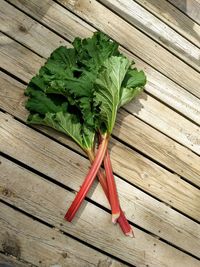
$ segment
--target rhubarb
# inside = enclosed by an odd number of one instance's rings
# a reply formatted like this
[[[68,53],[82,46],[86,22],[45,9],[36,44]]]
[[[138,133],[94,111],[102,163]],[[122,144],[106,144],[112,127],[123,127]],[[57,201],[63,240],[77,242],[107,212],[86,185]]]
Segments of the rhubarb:
[[[97,175],[110,204],[113,222],[117,221],[125,234],[132,235],[132,230],[121,209],[119,201],[111,164],[107,147],[115,122],[118,109],[122,106],[131,101],[143,88],[146,82],[146,78],[143,71],[138,71],[134,66],[134,62],[132,62],[119,52],[117,43],[111,40],[104,34],[100,32],[96,32],[91,38],[81,39],[76,37],[72,44],[73,48],[60,47],[55,50],[48,59],[44,66],[42,66],[38,74],[32,78],[27,87],[25,93],[28,97],[26,107],[30,112],[28,119],[28,123],[35,124],[39,124],[51,127],[65,134],[73,139],[83,150],[88,156],[92,162],[91,167],[80,189],[70,207],[65,217],[68,221],[72,220],[82,202],[86,196],[96,176]],[[100,134],[101,140],[96,154],[93,153],[96,145],[95,136]],[[99,168],[103,162],[106,172],[106,176],[103,176]]]

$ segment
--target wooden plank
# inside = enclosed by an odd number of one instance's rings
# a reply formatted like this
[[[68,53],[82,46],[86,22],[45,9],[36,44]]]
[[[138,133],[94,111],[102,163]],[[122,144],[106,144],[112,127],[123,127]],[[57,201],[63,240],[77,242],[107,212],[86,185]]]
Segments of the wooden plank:
[[[16,259],[16,257],[5,255],[1,253],[0,254],[0,266],[3,267],[34,267],[34,266],[28,263],[24,263]]]
[[[195,21],[200,24],[200,1],[198,0],[180,0],[167,0],[171,3],[178,8],[184,13],[186,14]]]
[[[194,222],[179,214],[169,207],[160,202],[157,201],[136,188],[130,186],[116,176],[117,181],[118,191],[122,205],[129,219],[130,220],[151,232],[162,237],[162,238],[167,240],[171,243],[173,243],[197,256],[199,253],[200,240],[196,234],[198,226]],[[5,79],[4,81],[0,80],[0,83],[4,85],[4,88],[10,88],[7,92],[7,98],[1,98],[3,102],[7,103],[7,111],[21,119],[25,120],[27,116],[27,112],[21,105],[22,101],[21,101],[24,88],[20,83],[12,79],[10,83],[8,81],[9,77],[5,75],[1,75]],[[55,132],[51,133],[47,129],[46,133],[51,135],[61,142],[70,146],[79,151],[79,153],[84,153],[68,139],[58,134],[55,137]],[[102,196],[105,201],[100,200],[101,203],[107,207],[107,203],[101,193],[101,191],[98,187],[98,195]],[[130,208],[128,203],[132,203],[134,209]],[[130,190],[132,194],[127,194]],[[120,170],[120,164],[118,164]],[[187,240],[185,237],[187,234]],[[15,94],[9,92],[14,92]]]
[[[200,47],[200,26],[176,8],[169,3],[168,1],[164,0],[158,0],[160,1],[154,0],[134,0],[141,5],[146,9],[155,15],[164,22],[183,36],[193,43],[198,47]]]
[[[172,110],[171,110],[161,103],[154,99],[150,96],[145,93],[137,99],[134,103],[127,106],[126,109],[131,113],[165,134],[175,140],[187,147],[198,154],[200,154],[200,128],[184,118]],[[59,38],[56,34],[52,33],[51,39],[52,45],[48,46],[47,44],[45,47],[45,54],[40,47],[37,42],[37,38],[32,36],[36,35],[35,34],[35,29],[29,25],[33,25],[33,20],[20,11],[16,11],[16,9],[7,3],[2,1],[1,11],[4,15],[5,19],[1,20],[0,18],[0,23],[1,27],[6,29],[5,32],[10,35],[26,46],[30,48],[34,51],[41,54],[40,55],[46,58],[56,47],[59,42],[65,42]],[[45,43],[48,44],[49,36],[46,32],[46,28],[41,26],[40,29],[40,39],[41,45]],[[31,28],[25,35],[24,39],[24,34],[22,35],[19,28],[23,26],[23,22],[27,28]],[[67,41],[65,44],[70,45]],[[32,32],[32,28],[33,28],[33,35]],[[13,30],[13,25],[15,26]],[[200,121],[200,115],[199,118]]]
[[[168,50],[188,64],[193,67],[198,71],[200,70],[200,49],[191,43],[171,28],[155,16],[149,12],[144,8],[135,2],[131,0],[117,0],[119,1],[111,0],[100,0],[100,2],[118,14],[125,20],[129,22],[132,25],[138,28],[147,35],[163,46]]]
[[[174,109],[182,113],[198,124],[200,124],[200,103],[199,99],[190,94],[172,81],[167,78],[147,64],[121,47],[121,49],[126,55],[135,60],[139,68],[145,69],[148,77],[148,83],[145,89],[153,95],[165,102]],[[34,16],[37,20],[41,20],[42,16],[42,23],[44,23],[50,27],[61,35],[67,37],[71,41],[77,36],[85,37],[90,35],[94,29],[87,24],[82,20],[75,16],[71,13],[55,3],[49,2],[44,5],[41,5],[41,2],[34,1],[33,3],[29,1],[26,4],[21,6],[18,2],[19,7],[23,9],[32,16]],[[18,24],[20,18],[24,17],[26,22],[30,24],[28,17],[21,14],[21,12],[19,16],[16,10],[17,19],[14,17],[12,17],[6,21],[1,21],[1,25],[2,30],[7,29],[6,33],[9,34],[17,40],[23,44],[25,39],[28,47],[30,43],[28,42],[29,38],[24,38],[19,31],[19,27],[16,27],[16,31],[20,33],[18,34],[13,33],[8,28],[12,29],[13,25],[12,21]],[[31,28],[24,34],[31,39],[32,33]],[[47,53],[51,53],[52,50],[48,50],[48,46],[45,46]],[[35,51],[40,55],[40,49],[36,49],[34,46]],[[24,21],[20,21],[21,24],[25,27],[26,26]],[[10,5],[7,5],[7,10]]]
[[[200,128],[192,123],[169,108],[145,93],[139,95],[136,99],[129,104],[125,106],[125,110],[139,118],[161,132],[175,140],[200,155]]]
[[[87,160],[59,144],[40,134],[23,125],[19,124],[8,115],[1,114],[1,130],[0,135],[2,140],[1,151],[10,156],[17,159],[25,164],[66,185],[74,190],[78,191],[84,175],[87,173],[89,164]],[[111,154],[114,170],[125,177],[126,180],[141,187],[170,205],[194,218],[198,220],[200,211],[198,206],[200,195],[199,190],[190,185],[172,174],[144,159],[140,156],[134,153],[122,145],[118,144],[114,141],[111,141],[112,150]],[[119,196],[122,195],[122,206],[130,220],[134,219],[135,215],[135,208],[129,204],[138,200],[146,198],[141,197],[142,193],[131,187],[128,183],[122,182],[117,178],[116,183],[119,184]],[[108,206],[107,202],[101,190],[97,189],[97,193],[89,196],[94,200],[102,205]],[[155,201],[155,205],[149,199],[149,209],[152,210],[151,205],[158,208],[157,213],[159,214],[160,210]],[[146,206],[144,199],[143,201],[144,207]],[[159,233],[156,225],[156,233]],[[127,166],[127,162],[132,164]],[[139,196],[135,198],[135,194]],[[140,214],[137,215],[139,219]],[[163,213],[165,217],[167,215]]]
[[[71,1],[59,0],[59,2],[64,5],[70,10],[99,29],[108,34],[126,48],[131,51],[163,73],[195,95],[200,97],[200,93],[198,89],[200,85],[199,73],[177,58],[154,41],[129,24],[99,3],[93,0]],[[42,4],[40,0],[34,1],[34,6],[31,1],[23,0],[8,0],[12,3],[24,10],[28,10],[30,5],[34,9],[39,6],[35,11],[40,12],[40,17],[44,16],[48,9],[56,4],[55,2],[43,1]],[[42,5],[45,7],[42,9]],[[173,62],[173,67],[171,63],[171,62]]]
[[[108,34],[114,39],[118,41],[124,47],[134,53],[148,63],[182,86],[187,90],[200,98],[200,91],[196,88],[200,88],[200,74],[196,71],[180,60],[168,51],[125,21],[98,2],[94,0],[82,0],[74,1],[58,0],[58,2],[64,5],[68,9],[72,11],[79,16],[97,28],[103,31]]]
[[[119,114],[113,134],[129,144],[132,147],[136,148],[157,161],[189,180],[196,185],[200,185],[199,157],[188,149],[177,143],[154,129],[140,120],[122,111]],[[27,82],[36,72],[44,61],[39,57],[18,44],[6,37],[6,41],[7,45],[2,47],[1,53],[2,57],[1,63],[1,67],[6,69],[25,81]],[[193,140],[198,140],[198,138]]]
[[[6,162],[5,159],[1,165],[4,173],[3,177],[5,182],[1,191],[1,198],[5,201],[10,203],[41,219],[63,231],[77,237],[94,246],[131,264],[143,267],[148,265],[154,267],[159,266],[193,266],[195,267],[200,266],[200,262],[188,255],[187,255],[173,247],[160,241],[156,238],[136,228],[135,229],[136,239],[124,237],[120,232],[118,226],[114,227],[110,221],[110,214],[88,202],[84,202],[84,210],[78,213],[76,220],[72,223],[63,221],[64,212],[71,202],[75,194],[67,191],[16,165],[11,162]],[[6,190],[7,194],[2,194]]]
[[[11,266],[34,266],[52,266],[69,266],[78,267],[86,266],[90,267],[107,266],[125,267],[126,265],[119,262],[110,257],[103,254],[63,234],[57,230],[49,227],[18,212],[4,204],[0,203],[0,247],[4,252],[12,255],[17,258],[26,262],[26,265],[14,260],[13,262],[9,260],[8,263],[17,264]],[[10,162],[11,168],[19,172],[19,167],[13,168]],[[33,174],[31,178],[35,178]]]
[[[37,53],[43,57],[49,57],[50,53],[57,47],[61,45],[70,44],[62,38],[57,35],[36,21],[32,19],[26,19],[28,18],[24,13],[19,11],[4,1],[1,1],[0,18],[1,31],[6,33],[6,34],[19,41],[24,45],[30,49],[34,48]],[[48,39],[48,44],[47,42]]]

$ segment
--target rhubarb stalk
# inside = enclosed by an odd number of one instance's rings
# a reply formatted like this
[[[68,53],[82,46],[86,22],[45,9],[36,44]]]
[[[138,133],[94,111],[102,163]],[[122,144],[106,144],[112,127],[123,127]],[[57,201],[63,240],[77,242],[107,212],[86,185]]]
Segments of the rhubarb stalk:
[[[125,235],[132,237],[134,237],[134,233],[132,228],[126,218],[124,213],[120,207],[120,215],[117,221],[119,223],[120,227]],[[107,180],[103,172],[99,169],[98,173],[97,174],[98,179],[107,198],[110,204],[109,192],[107,182]],[[88,150],[87,153],[89,159],[91,163],[92,164],[95,158],[95,153],[90,150]],[[108,152],[107,152],[104,158],[104,162],[106,157],[107,157],[110,162],[110,157]],[[111,169],[112,167],[110,163]]]
[[[108,156],[108,151],[107,149],[104,159],[104,164],[107,180],[109,194],[109,198],[111,207],[112,215],[112,222],[115,224],[120,215],[120,208],[118,196],[115,182],[114,178],[111,164],[109,154]]]
[[[71,222],[75,215],[78,209],[82,203],[88,192],[98,172],[103,160],[107,149],[108,143],[109,138],[107,134],[105,134],[100,144],[94,161],[80,189],[70,207],[67,212],[65,216],[65,219],[70,222]]]

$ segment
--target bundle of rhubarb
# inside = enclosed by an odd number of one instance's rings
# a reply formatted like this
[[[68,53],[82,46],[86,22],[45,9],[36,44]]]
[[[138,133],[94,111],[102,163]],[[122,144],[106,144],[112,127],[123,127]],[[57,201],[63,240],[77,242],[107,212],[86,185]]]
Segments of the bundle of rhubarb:
[[[101,32],[97,32],[90,38],[84,39],[76,38],[72,44],[74,48],[67,48],[63,46],[56,49],[41,68],[38,74],[32,78],[27,87],[24,94],[28,96],[26,107],[30,112],[28,119],[28,123],[49,126],[65,134],[73,139],[83,150],[87,155],[91,163],[91,167],[88,172],[80,189],[65,216],[66,221],[71,222],[97,176],[110,205],[113,223],[118,223],[125,235],[133,236],[133,231],[126,218],[120,206],[112,169],[108,148],[108,144],[115,122],[118,109],[133,99],[143,88],[146,82],[146,78],[143,71],[139,71],[132,66],[135,64],[119,52],[117,43],[109,39],[110,38]]]

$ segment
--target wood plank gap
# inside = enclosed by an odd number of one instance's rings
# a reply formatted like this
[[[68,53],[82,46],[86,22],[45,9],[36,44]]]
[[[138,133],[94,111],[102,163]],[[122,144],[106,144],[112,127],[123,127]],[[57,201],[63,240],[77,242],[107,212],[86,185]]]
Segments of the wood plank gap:
[[[178,34],[184,38],[198,48],[200,48],[200,44],[199,46],[194,42],[182,33],[177,30],[177,29],[172,27],[170,24],[170,23],[167,22],[167,20],[165,21],[157,15],[155,14],[149,9],[144,5],[141,4],[138,0],[134,0],[137,4],[144,8],[144,9],[150,13],[158,19],[163,22]],[[173,5],[170,2],[168,3],[171,5]],[[187,16],[190,19],[194,22],[191,18]],[[182,11],[180,12],[183,13],[185,15]]]
[[[58,228],[56,228],[56,229],[64,235],[73,239],[88,247],[93,249],[99,252],[124,264],[131,267],[137,267],[133,265],[109,253],[84,241],[84,240],[77,238],[77,237],[70,234]],[[21,209],[1,199],[0,198],[0,203],[2,203],[5,205],[6,205],[14,210],[19,212],[28,217],[39,222],[52,229],[55,229],[55,227],[54,226],[39,218],[27,212],[23,209]],[[195,256],[191,256],[194,258],[195,258]],[[62,226],[61,224],[60,226]],[[186,252],[185,254],[187,254]]]
[[[17,7],[15,8],[17,9],[33,19],[34,20],[40,23],[41,23],[41,22],[37,20],[30,15],[26,12]],[[162,75],[171,81],[176,84],[177,84],[179,83],[173,82],[173,80],[169,78],[165,75]],[[8,3],[14,7],[15,7],[15,5],[11,3],[7,0]],[[65,37],[63,37],[63,39],[68,40],[71,44],[71,41]],[[40,24],[43,25],[45,28],[46,26],[46,24],[42,24],[44,23]],[[58,5],[59,5],[63,7],[59,2]],[[131,52],[130,53],[131,55],[135,55]],[[72,14],[71,10],[70,12],[69,10],[68,12]],[[58,34],[60,33],[57,33],[55,30],[55,34]],[[157,70],[153,67],[151,67],[155,70]],[[143,60],[140,58],[140,59],[142,62]],[[190,91],[189,94],[190,94],[192,95]],[[176,108],[173,109],[176,111]],[[81,18],[78,19],[82,20]],[[123,50],[125,50],[124,47]],[[67,10],[66,7],[65,9]],[[86,23],[89,25],[87,22]],[[137,57],[136,54],[135,56]],[[62,36],[61,34],[60,36]],[[139,57],[137,58],[139,59]]]
[[[130,221],[128,222],[135,228],[139,229],[149,235],[175,248],[192,257],[198,260],[200,260],[200,258],[172,243],[159,236],[154,234],[140,226]],[[0,198],[0,202],[12,208],[17,211],[18,211],[27,216],[41,223],[42,223],[51,228],[54,228],[54,226],[29,213],[1,199]],[[45,179],[46,179],[44,174],[39,172],[36,170],[26,165],[11,157],[7,155],[3,154],[2,156],[20,166],[23,168],[28,170],[40,176]],[[72,235],[63,231],[59,229],[58,229],[60,232],[92,248],[96,248]],[[104,210],[105,212],[110,213],[108,209],[107,209],[101,205],[100,205],[94,201],[86,197],[85,200],[100,208]],[[100,252],[105,254],[107,252],[105,252],[101,250],[97,250]],[[126,262],[125,262],[121,262],[125,264],[130,264]],[[60,185],[56,183],[55,182],[56,186],[60,186]],[[108,254],[108,256],[113,257],[112,255]],[[114,258],[118,260],[120,259],[116,258]],[[134,265],[129,265],[132,266]]]
[[[198,189],[200,189],[200,187],[192,182],[186,178],[182,176],[181,176],[171,169],[153,158],[147,154],[146,154],[135,147],[132,146],[116,136],[112,134],[112,138],[116,140],[120,143],[126,146],[132,150],[143,156],[157,165],[158,165],[169,172],[173,174],[176,174],[181,179]],[[45,132],[41,130],[36,126],[31,125],[26,123],[22,120],[8,112],[0,108],[0,109],[3,113],[8,114],[14,118],[16,120],[30,128],[37,132],[38,132],[50,139],[72,151],[86,159],[88,159],[86,155],[71,147],[61,141],[57,139]],[[132,186],[133,186],[141,191],[155,199],[168,205],[168,204],[164,202],[155,196],[136,185],[127,180],[120,175],[113,171],[114,175],[118,176],[118,177]],[[8,154],[7,157],[11,157]],[[130,112],[131,116],[135,116],[131,114]],[[28,166],[24,164],[25,166],[30,167]],[[198,222],[199,224],[199,221],[195,221]],[[1,151],[0,154],[2,153]]]
[[[163,72],[155,67],[144,59],[140,57],[140,56],[133,53],[129,48],[125,47],[121,44],[120,45],[123,49],[127,51],[138,58],[142,61],[144,62],[152,68],[160,73],[168,79],[175,83],[176,84],[181,87],[189,93],[195,97],[199,99],[200,99],[200,96],[198,96],[189,90],[185,86],[181,85],[178,81],[173,80],[172,78],[168,76]],[[71,10],[64,5],[58,1],[56,0],[51,0],[58,4],[62,7],[66,9],[66,10],[74,15],[92,27],[96,30],[99,31],[99,28],[98,28],[79,15],[75,12]],[[109,39],[112,39],[109,34],[105,33],[111,38]],[[198,73],[200,72],[198,71],[194,70]],[[113,10],[112,12],[114,13]]]
[[[182,12],[184,11],[172,2],[173,1],[165,0],[177,9],[186,16],[190,19],[195,23],[199,25],[200,27],[200,25],[199,21],[194,19],[193,17],[189,15],[185,12]]]
[[[44,178],[44,179],[49,181],[73,193],[77,192],[64,184],[37,170],[25,164],[17,159],[12,157],[13,156],[8,155],[3,152],[0,152],[0,155],[22,167]],[[200,221],[191,217],[185,213],[177,209],[160,199],[154,195],[148,192],[136,185],[127,180],[120,175],[114,172],[113,171],[114,175],[115,175],[125,182],[138,189],[149,196],[158,201],[165,204],[165,205],[170,206],[170,208],[181,214],[196,223],[200,224]],[[45,133],[33,127],[30,127],[31,128],[35,131],[40,133],[44,135],[48,138],[62,145],[68,149],[72,150],[72,148]],[[110,212],[107,208],[87,197],[86,198],[87,201],[92,203],[99,207],[105,211],[110,213]],[[133,225],[138,227],[136,228],[140,228],[150,234],[154,235],[156,234],[153,234],[149,231],[144,228],[142,228],[138,225],[133,223],[134,222],[128,221]],[[28,125],[21,120],[12,115],[11,115],[15,120],[20,122],[20,123],[28,127],[30,126]],[[75,150],[73,151],[86,159],[88,158],[84,154],[84,157],[83,154],[79,153]],[[199,187],[189,182],[193,187],[199,189]],[[123,143],[124,142],[117,138],[116,139],[123,144]],[[184,179],[181,176],[180,179],[182,179],[186,182],[188,182],[188,181]],[[141,151],[137,151],[137,148],[135,151],[139,153]],[[4,112],[8,114],[10,113]],[[173,173],[175,172],[170,171]],[[161,238],[164,240],[166,239]],[[160,163],[157,164],[160,165]]]
[[[188,117],[183,113],[182,113],[177,109],[176,109],[172,106],[171,106],[166,102],[165,102],[160,98],[159,98],[155,95],[154,95],[148,91],[144,89],[144,92],[148,95],[152,97],[152,98],[156,100],[160,103],[164,105],[169,108],[175,112],[189,121],[194,124],[198,127],[200,126],[197,122],[189,117]]]
[[[6,74],[12,78],[16,80],[24,85],[27,85],[27,83],[19,77],[15,75],[7,70],[2,68],[1,66],[0,68],[0,72],[2,72]]]
[[[46,28],[52,32],[65,40],[69,42],[71,42],[70,40],[66,38],[67,37],[61,34],[57,31],[53,29],[46,24],[36,18],[19,7],[14,4],[8,0],[3,0],[6,2],[10,5],[12,6],[26,15]],[[11,38],[16,41],[16,40],[12,38],[12,37],[8,35],[9,37],[10,38]],[[42,55],[38,55],[41,57],[42,57]],[[68,12],[72,13],[71,11]],[[4,31],[3,34],[5,34]],[[29,47],[28,49],[30,49]]]
[[[182,57],[171,50],[161,42],[158,42],[156,38],[153,38],[153,37],[138,26],[136,24],[132,24],[125,16],[123,16],[119,13],[113,9],[109,8],[102,0],[95,0],[116,15],[125,21],[131,26],[135,28],[145,35],[146,36],[157,44],[164,48],[166,50],[170,53],[172,54],[180,60],[182,61],[193,69],[199,73],[200,73],[200,69],[199,71],[197,67],[196,69],[195,66],[191,64],[186,60],[182,58]],[[56,0],[52,0],[54,1],[58,2]],[[142,5],[141,7],[143,8]]]
[[[200,155],[189,147],[179,141],[172,137],[168,134],[161,130],[157,128],[153,125],[141,118],[142,117],[137,116],[131,112],[126,107],[122,107],[123,110],[129,114],[135,117],[141,121],[148,125],[152,128],[159,132],[165,136],[169,138],[175,142],[186,148],[191,151],[191,152],[195,154],[199,157]],[[198,125],[197,125],[198,127],[200,126]],[[166,106],[165,103],[164,105]]]
[[[69,149],[86,159],[88,158],[84,155],[84,154],[62,142],[55,138],[51,135],[49,135],[45,132],[31,125],[28,125],[22,120],[17,117],[16,117],[9,113],[4,111],[4,113],[10,114],[15,120],[38,132],[42,134],[48,138],[65,147],[68,149]],[[161,163],[152,158],[131,145],[120,139],[116,136],[112,135],[114,139],[115,139],[120,143],[128,147],[132,150],[143,156],[147,158],[164,169],[165,169],[171,173],[174,174],[176,174],[176,172],[175,172]],[[119,174],[115,172],[114,173],[115,175],[119,177],[119,178],[132,186],[133,186],[146,194],[159,201],[168,205],[168,204],[164,202],[155,196],[141,188],[135,184],[129,181],[124,178]],[[180,176],[177,174],[179,177],[181,179],[188,183],[194,187],[198,189],[200,189],[200,187],[188,180],[187,178]],[[191,219],[195,222],[199,223],[200,222],[192,218],[186,214],[171,206],[170,207],[179,212],[190,219]],[[74,193],[75,191],[69,188],[68,189],[68,190],[72,190]],[[38,172],[41,177],[42,173]],[[30,167],[25,164],[23,165],[28,167]],[[11,157],[7,155],[8,158]],[[30,169],[32,169],[31,166]],[[61,184],[61,185],[65,186],[62,184]],[[100,205],[101,207],[103,206],[101,205]]]
[[[59,223],[59,225],[55,228],[59,230],[61,226],[62,229],[63,228],[63,226],[62,228],[63,224]],[[156,240],[158,238],[154,236],[156,235],[152,235]],[[186,254],[188,253],[184,251],[180,251],[182,252]],[[20,212],[21,210],[21,209],[17,207],[17,210],[18,208]],[[9,206],[10,204],[12,208],[13,205],[9,203]],[[62,230],[61,231],[63,234],[65,230],[64,231]],[[6,203],[7,203],[5,200],[3,201]],[[169,244],[167,245],[171,246],[171,244]],[[194,259],[193,255],[190,257],[193,257]],[[32,216],[34,217],[35,216],[31,215]],[[52,226],[53,228],[55,227],[53,226]],[[162,242],[161,239],[160,241]],[[38,176],[38,178],[39,178],[39,177]],[[15,206],[14,205],[14,207],[15,207]],[[23,209],[24,211],[24,208]],[[28,212],[28,214],[29,214],[29,213]],[[37,219],[37,216],[36,217]],[[45,221],[45,223],[46,223],[46,222]],[[51,224],[50,223],[50,225],[51,225]],[[79,239],[78,238],[78,240],[79,240]],[[173,247],[173,246],[172,245],[172,247]],[[177,249],[177,248],[176,247],[176,249]],[[179,251],[179,248],[178,249]],[[110,254],[109,253],[109,255],[110,255]],[[190,256],[190,255],[189,254],[189,256]],[[196,258],[196,257],[195,256],[195,258]],[[197,257],[197,259],[198,259],[198,258]],[[131,266],[132,266],[132,265],[131,264]]]
[[[28,49],[32,52],[36,54],[38,56],[44,59],[46,58],[44,57],[40,54],[29,47],[24,44],[23,44],[19,41],[17,39],[13,38],[8,34],[7,33],[0,30],[0,34],[1,33],[13,40],[17,43],[24,46],[24,47]],[[0,68],[1,70],[1,66]]]
[[[22,120],[10,113],[0,108],[1,111],[10,115],[16,120],[32,129],[37,131],[45,136],[58,143],[69,149],[87,159],[88,159],[86,155],[84,153],[80,153],[78,150],[74,149],[71,147],[55,138],[51,135],[49,135],[45,132],[41,130],[36,126],[35,126],[28,124],[27,124]],[[115,139],[120,143],[128,147],[132,150],[143,156],[151,161],[157,165],[158,165],[173,174],[174,174],[178,175],[181,179],[181,176],[171,169],[163,164],[152,157],[136,148],[137,147],[132,146],[121,139],[117,137],[117,135],[112,134],[113,139]],[[185,181],[186,181],[195,187],[199,189],[198,185],[194,184],[190,181],[187,180],[187,178],[183,177]],[[160,131],[144,121],[142,119],[138,118],[136,118],[153,128],[159,132],[161,132]],[[123,110],[132,116],[137,117],[134,115],[124,108],[122,108]],[[165,134],[164,135],[166,136],[173,140],[173,139]],[[28,84],[24,82],[25,86],[26,85]],[[178,143],[180,143],[175,140],[174,141]],[[9,73],[7,72],[8,73],[4,72],[9,75]],[[181,143],[180,144],[183,146]]]
[[[164,135],[168,137],[172,140],[178,143],[184,147],[188,149],[192,152],[198,156],[200,155],[189,147],[175,139],[169,135],[152,125],[138,116],[136,116],[130,112],[129,111],[129,110],[125,108],[126,112],[134,116],[138,119],[151,127]],[[44,57],[40,55],[36,52],[23,44],[11,36],[8,35],[8,34],[4,34],[7,36],[11,39],[15,41],[19,44],[28,49],[35,54],[44,59]],[[167,106],[164,102],[160,101],[161,100],[157,98],[152,95],[152,98],[156,99],[159,102],[166,106]],[[178,113],[178,111],[174,109],[173,110],[173,111],[184,117],[189,120],[188,118],[184,116],[180,113]],[[199,125],[195,123],[198,127]],[[190,120],[192,123],[194,122]]]

